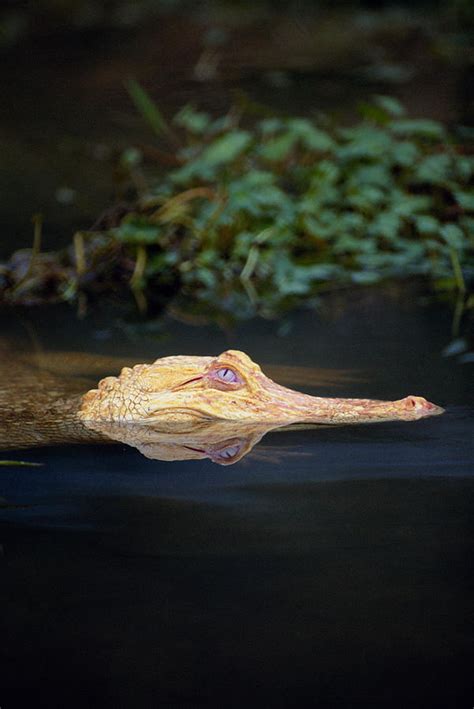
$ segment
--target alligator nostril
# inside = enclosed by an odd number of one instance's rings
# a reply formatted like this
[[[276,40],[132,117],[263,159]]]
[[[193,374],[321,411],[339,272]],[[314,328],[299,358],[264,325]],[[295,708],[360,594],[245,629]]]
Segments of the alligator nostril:
[[[429,401],[425,398],[420,396],[410,396],[409,399],[411,408],[422,409],[428,411],[434,410],[438,408],[437,406]]]
[[[427,400],[422,397],[412,395],[408,395],[405,400],[407,408],[412,409],[420,409],[424,408],[428,406]]]
[[[441,413],[443,413],[443,409],[432,403],[425,398],[420,396],[410,395],[403,399],[403,404],[406,411],[411,413],[412,412],[414,416],[419,417]]]

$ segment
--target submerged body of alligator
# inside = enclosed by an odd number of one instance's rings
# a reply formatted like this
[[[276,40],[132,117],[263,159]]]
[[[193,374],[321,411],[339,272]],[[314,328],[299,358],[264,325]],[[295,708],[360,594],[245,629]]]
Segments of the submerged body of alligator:
[[[301,393],[275,383],[243,352],[229,350],[216,357],[180,356],[162,358],[149,365],[143,364],[123,368],[118,377],[107,377],[94,389],[81,396],[89,383],[81,374],[94,372],[89,356],[82,369],[76,365],[73,376],[61,377],[60,369],[64,361],[71,363],[71,355],[47,355],[49,366],[34,370],[27,361],[17,357],[14,366],[3,364],[4,385],[0,390],[2,417],[0,448],[18,448],[74,442],[102,442],[112,439],[133,445],[150,458],[175,459],[208,457],[226,465],[241,458],[270,430],[297,423],[316,424],[341,424],[396,420],[413,420],[442,413],[442,409],[421,397],[409,396],[397,401],[317,397]],[[112,367],[117,361],[102,358],[97,373],[108,364]]]

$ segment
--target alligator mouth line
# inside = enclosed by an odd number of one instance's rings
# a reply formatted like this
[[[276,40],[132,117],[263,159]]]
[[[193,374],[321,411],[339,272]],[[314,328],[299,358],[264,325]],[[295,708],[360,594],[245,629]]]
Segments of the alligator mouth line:
[[[206,450],[199,448],[194,447],[186,445],[183,445],[183,447],[191,451],[197,452],[199,453],[206,454]]]
[[[157,411],[150,411],[150,418],[148,423],[152,424],[154,422],[158,419],[166,418],[168,415],[171,420],[190,419],[209,420],[207,421],[216,419],[200,410],[189,407],[181,407],[179,408],[171,407],[169,408],[158,409]]]
[[[172,388],[172,391],[175,391],[193,382],[198,381],[203,379],[204,375],[201,375],[194,377],[179,384]]]

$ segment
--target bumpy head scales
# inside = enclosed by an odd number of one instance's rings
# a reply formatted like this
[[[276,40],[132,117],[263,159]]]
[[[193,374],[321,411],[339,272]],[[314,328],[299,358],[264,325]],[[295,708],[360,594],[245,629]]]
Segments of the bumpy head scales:
[[[178,356],[161,358],[149,365],[144,364],[122,369],[119,377],[108,377],[100,382],[97,389],[91,390],[83,397],[79,417],[85,422],[101,421],[130,422],[188,422],[210,420],[269,422],[282,424],[300,422],[329,423],[345,423],[396,419],[411,420],[442,413],[442,409],[420,397],[412,396],[393,402],[359,399],[338,399],[309,396],[281,386],[266,377],[258,365],[243,352],[229,350],[216,357]]]

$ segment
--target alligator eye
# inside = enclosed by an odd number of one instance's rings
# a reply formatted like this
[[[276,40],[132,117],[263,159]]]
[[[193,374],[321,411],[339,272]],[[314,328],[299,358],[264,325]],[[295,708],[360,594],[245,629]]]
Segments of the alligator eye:
[[[220,381],[228,383],[235,383],[239,382],[239,378],[235,371],[229,368],[222,368],[217,370],[215,375]]]

